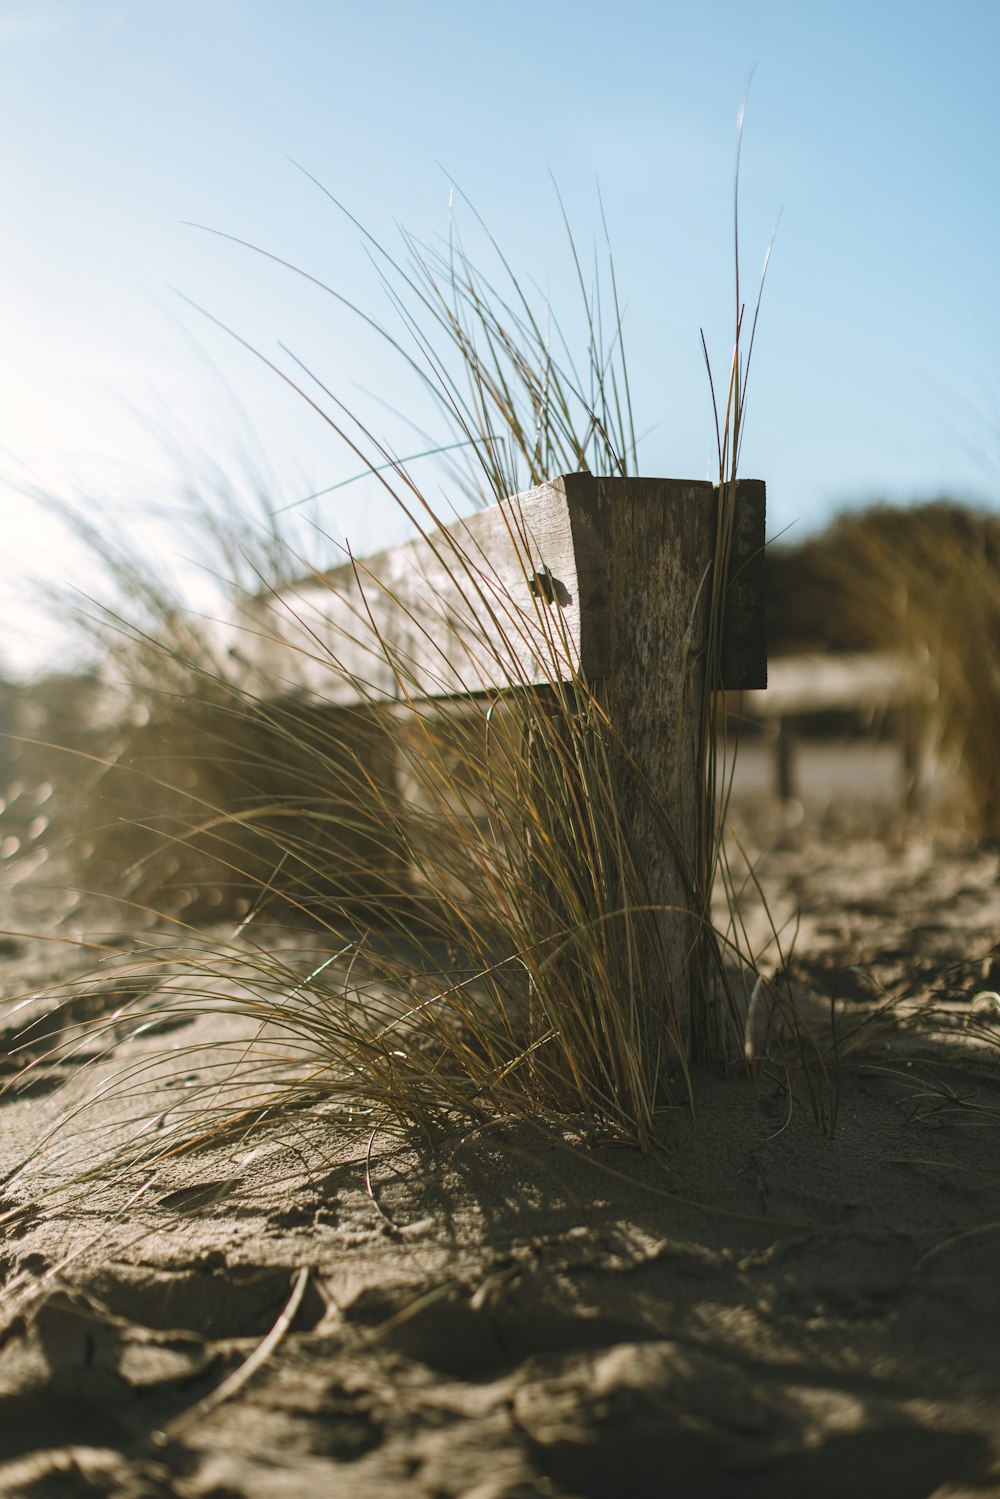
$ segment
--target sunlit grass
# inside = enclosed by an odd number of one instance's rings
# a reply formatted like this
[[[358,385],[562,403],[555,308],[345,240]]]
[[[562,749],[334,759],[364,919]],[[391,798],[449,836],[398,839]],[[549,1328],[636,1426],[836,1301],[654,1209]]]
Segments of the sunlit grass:
[[[308,1105],[351,1127],[394,1124],[431,1134],[444,1118],[573,1117],[648,1147],[663,1109],[691,1102],[691,1067],[701,1060],[744,1068],[747,1000],[766,982],[746,944],[722,839],[730,743],[716,741],[713,692],[719,678],[747,376],[757,316],[746,327],[738,274],[733,356],[715,401],[719,494],[714,562],[705,575],[705,643],[681,658],[681,707],[696,754],[690,790],[693,842],[679,825],[678,809],[658,804],[609,715],[601,689],[576,670],[541,598],[520,605],[443,521],[427,490],[308,372],[280,370],[345,442],[435,552],[497,675],[458,703],[431,702],[411,654],[374,627],[380,580],[352,562],[357,629],[373,659],[371,675],[351,669],[276,586],[296,568],[275,567],[273,531],[257,553],[251,530],[238,543],[260,580],[226,628],[184,612],[164,585],[94,525],[88,539],[109,560],[123,603],[89,618],[131,692],[130,720],[100,767],[86,838],[69,840],[81,885],[99,884],[123,912],[158,918],[134,949],[104,967],[126,998],[109,1019],[77,1020],[69,1003],[65,1036],[25,1042],[32,1067],[59,1062],[68,1047],[93,1051],[94,1090],[71,1114],[72,1136],[110,1143],[103,1102],[115,1095],[117,1160],[150,1164],[233,1130],[240,1134]],[[433,392],[450,430],[441,446],[457,484],[485,504],[574,471],[626,478],[638,461],[614,270],[588,281],[569,237],[582,305],[583,353],[577,361],[547,299],[539,308],[499,256],[500,287],[473,265],[454,233],[442,252],[407,241],[405,265],[373,246],[407,339],[380,333]],[[681,906],[666,913],[652,896],[628,809],[645,800],[645,816],[677,859],[685,886]],[[164,1052],[143,1042],[150,1029],[213,1017],[223,1031]],[[267,943],[272,921],[309,922],[308,957]],[[306,698],[290,689],[303,662],[328,674],[330,691]],[[682,991],[663,939],[665,915],[688,944]],[[431,639],[448,638],[443,603],[425,598],[418,626]],[[823,1052],[798,1029],[782,1065],[810,1068]],[[270,682],[244,666],[265,644],[281,663]],[[721,883],[731,901],[728,925],[712,924],[712,892]],[[336,574],[315,573],[312,588],[337,588]],[[395,706],[377,684],[389,673]]]

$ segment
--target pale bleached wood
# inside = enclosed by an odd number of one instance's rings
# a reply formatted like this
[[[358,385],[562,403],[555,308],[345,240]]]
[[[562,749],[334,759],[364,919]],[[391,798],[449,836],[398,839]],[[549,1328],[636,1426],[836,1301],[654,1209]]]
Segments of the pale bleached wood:
[[[588,509],[572,476],[509,499],[419,539],[293,585],[277,596],[261,595],[245,604],[232,632],[228,650],[271,694],[303,691],[332,704],[449,698],[567,679],[577,671],[602,676],[606,643],[604,568]]]

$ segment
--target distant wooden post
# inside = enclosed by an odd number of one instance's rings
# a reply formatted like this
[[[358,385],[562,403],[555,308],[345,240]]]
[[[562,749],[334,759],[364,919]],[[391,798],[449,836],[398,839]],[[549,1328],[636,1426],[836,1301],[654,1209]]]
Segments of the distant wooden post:
[[[236,648],[252,663],[256,692],[302,692],[337,706],[444,699],[536,689],[581,680],[598,693],[624,750],[620,796],[622,815],[653,905],[675,1013],[685,1022],[691,988],[687,863],[695,860],[701,694],[705,685],[708,613],[720,491],[709,482],[595,477],[574,473],[507,500],[418,540],[296,584],[277,598],[258,598],[244,612]],[[763,580],[765,499],[763,482],[738,483],[720,674],[710,687],[735,691],[766,686]]]
[[[780,801],[787,805],[794,801],[798,788],[798,779],[796,767],[796,750],[795,737],[787,718],[783,717],[774,720],[775,780],[775,793]]]

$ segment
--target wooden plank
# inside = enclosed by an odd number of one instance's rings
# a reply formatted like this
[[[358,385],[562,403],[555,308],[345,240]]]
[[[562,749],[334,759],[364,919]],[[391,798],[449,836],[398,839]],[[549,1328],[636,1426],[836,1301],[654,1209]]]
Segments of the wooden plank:
[[[768,683],[765,590],[765,542],[766,494],[764,481],[740,479],[737,483],[733,543],[729,567],[729,585],[721,657],[721,680],[715,685],[728,690],[766,689]]]
[[[261,595],[244,605],[226,643],[231,657],[242,662],[260,691],[310,694],[328,703],[393,702],[483,694],[571,679],[576,672],[596,683],[612,670],[618,624],[610,615],[612,593],[627,616],[640,596],[662,611],[660,634],[668,660],[689,629],[662,578],[646,577],[643,556],[634,556],[635,575],[612,590],[611,579],[618,541],[642,514],[640,529],[652,545],[672,544],[681,558],[697,555],[702,575],[712,554],[716,491],[711,484],[652,479],[600,479],[577,473],[562,477],[406,544],[292,585],[280,595]],[[764,486],[757,481],[741,481],[731,568],[731,608],[723,645],[723,680],[726,686],[754,688],[767,680],[763,624]]]
[[[770,661],[768,688],[744,692],[739,706],[749,718],[774,719],[834,711],[872,711],[928,701],[934,692],[934,682],[911,659],[886,653],[844,653],[831,655],[804,654]]]
[[[243,606],[233,646],[270,691],[306,691],[330,703],[400,702],[488,693],[564,679],[584,668],[600,672],[604,627],[600,561],[584,508],[570,501],[566,481],[557,481],[508,500],[409,543],[293,585],[279,596],[260,596]]]

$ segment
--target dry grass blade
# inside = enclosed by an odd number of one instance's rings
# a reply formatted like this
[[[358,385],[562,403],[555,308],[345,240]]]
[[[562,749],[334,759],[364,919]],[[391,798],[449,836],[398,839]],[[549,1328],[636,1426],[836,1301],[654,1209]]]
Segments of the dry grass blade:
[[[222,1404],[235,1397],[269,1360],[293,1324],[308,1285],[310,1271],[308,1267],[302,1267],[296,1272],[288,1302],[272,1328],[252,1354],[215,1389],[195,1405],[170,1422],[163,1430],[153,1435],[157,1445],[164,1445],[219,1408]]]

